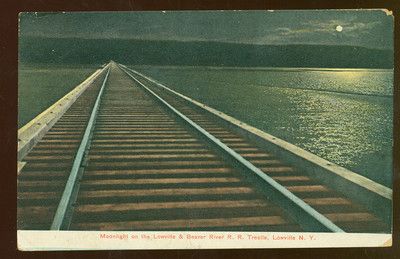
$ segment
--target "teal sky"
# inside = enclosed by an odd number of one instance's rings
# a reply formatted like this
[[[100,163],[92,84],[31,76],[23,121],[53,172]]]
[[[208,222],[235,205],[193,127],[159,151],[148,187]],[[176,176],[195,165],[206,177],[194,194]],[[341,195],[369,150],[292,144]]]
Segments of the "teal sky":
[[[316,11],[189,11],[179,12],[175,11],[139,12],[97,12],[87,13],[83,12],[69,13],[23,13],[20,17],[20,37],[28,36],[51,37],[104,38],[114,38],[160,40],[195,41],[210,41],[261,44],[314,44],[337,45],[351,45],[378,48],[393,49],[393,17],[380,10],[330,10]],[[342,32],[337,31],[337,26],[342,26]]]

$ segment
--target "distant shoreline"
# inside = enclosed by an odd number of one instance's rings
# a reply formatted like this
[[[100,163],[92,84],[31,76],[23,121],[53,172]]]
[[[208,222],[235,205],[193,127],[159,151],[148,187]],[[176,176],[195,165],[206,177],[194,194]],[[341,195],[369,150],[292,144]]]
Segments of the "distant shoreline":
[[[393,69],[385,68],[329,68],[307,67],[243,67],[221,66],[200,66],[178,65],[140,65],[130,64],[130,66],[147,68],[150,67],[178,68],[184,67],[185,68],[197,68],[197,67],[213,69],[218,70],[218,69],[241,70],[247,70],[280,71],[297,72],[308,71],[328,71],[341,72],[360,71],[367,70],[370,72],[394,72],[394,67]]]
[[[217,70],[221,69],[236,70],[250,70],[273,71],[301,72],[304,71],[315,72],[323,72],[342,72],[361,71],[365,70],[369,72],[394,72],[394,68],[329,68],[307,67],[248,67],[220,66],[216,66],[198,65],[194,66],[190,65],[164,65],[154,64],[156,65],[148,64],[128,64],[133,67],[148,68],[152,67],[167,68],[187,68],[191,69],[198,68],[203,68]],[[102,64],[82,64],[60,63],[29,63],[19,62],[19,68],[38,67],[42,66],[46,67],[51,66],[63,68],[72,68],[81,67],[86,68],[91,67],[96,68]]]
[[[357,46],[295,44],[291,45],[256,45],[213,42],[187,42],[105,39],[50,38],[30,37],[20,37],[19,44],[19,60],[24,63],[85,64],[103,64],[112,60],[123,64],[170,65],[186,65],[236,67],[305,67],[330,68],[334,67],[343,68],[393,68],[393,49],[373,49]]]

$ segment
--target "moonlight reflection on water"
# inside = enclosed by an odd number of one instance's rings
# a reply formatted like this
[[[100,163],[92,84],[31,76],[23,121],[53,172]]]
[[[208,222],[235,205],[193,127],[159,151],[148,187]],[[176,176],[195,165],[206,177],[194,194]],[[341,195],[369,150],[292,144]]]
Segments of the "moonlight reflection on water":
[[[269,133],[292,143],[311,152],[387,186],[391,186],[392,178],[392,114],[393,70],[343,69],[233,69],[194,67],[134,67],[139,71],[152,77],[173,89],[198,100]]]

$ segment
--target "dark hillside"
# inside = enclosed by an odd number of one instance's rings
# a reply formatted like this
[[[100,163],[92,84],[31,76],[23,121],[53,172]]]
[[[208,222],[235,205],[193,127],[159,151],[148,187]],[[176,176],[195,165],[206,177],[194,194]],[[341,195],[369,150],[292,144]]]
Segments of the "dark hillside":
[[[19,39],[20,61],[24,63],[100,64],[112,59],[123,63],[157,65],[192,65],[258,67],[325,67],[348,68],[393,68],[393,51],[389,50],[370,49],[362,47],[350,46],[308,45],[258,45],[212,42],[189,42],[167,41],[149,41],[118,39],[88,39],[62,38],[46,38],[27,37]]]

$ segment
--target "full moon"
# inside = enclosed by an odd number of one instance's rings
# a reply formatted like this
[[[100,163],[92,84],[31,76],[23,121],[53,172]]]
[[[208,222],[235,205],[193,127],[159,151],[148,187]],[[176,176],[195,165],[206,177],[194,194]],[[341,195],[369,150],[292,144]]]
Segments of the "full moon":
[[[336,30],[337,32],[341,32],[343,29],[343,27],[339,25],[337,27],[336,25]]]

